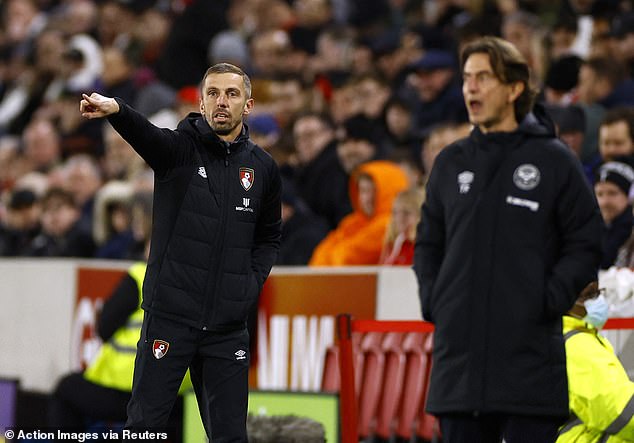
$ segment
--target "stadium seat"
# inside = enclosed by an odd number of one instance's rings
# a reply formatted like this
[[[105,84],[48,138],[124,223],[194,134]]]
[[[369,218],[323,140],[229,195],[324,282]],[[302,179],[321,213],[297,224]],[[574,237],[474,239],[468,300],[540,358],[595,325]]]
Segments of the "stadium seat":
[[[425,379],[429,363],[429,356],[424,350],[424,342],[428,334],[420,333],[408,333],[403,341],[402,347],[405,354],[405,369],[403,381],[403,387],[396,429],[396,436],[407,441],[411,439],[417,426],[417,420],[421,405],[424,404],[424,399],[426,392],[426,386]]]
[[[363,337],[360,350],[363,357],[363,369],[361,375],[361,387],[359,391],[358,404],[358,432],[360,437],[364,438],[372,434],[376,425],[376,413],[381,393],[381,388],[383,376],[385,360],[384,354],[381,346],[383,334],[379,332],[369,332]]]
[[[382,349],[385,357],[385,366],[382,383],[382,392],[379,403],[376,420],[376,426],[375,435],[382,440],[388,440],[395,429],[395,421],[402,394],[404,376],[405,372],[406,358],[402,349],[403,333],[391,332],[385,335],[382,345]]]
[[[438,421],[435,416],[432,415],[425,412],[425,401],[420,403],[419,419],[416,431],[417,436],[427,441],[436,442],[440,434]],[[431,371],[431,356],[433,348],[433,334],[429,334],[426,338],[423,347],[423,349],[428,359],[429,363],[425,375],[424,398],[426,399],[429,388],[429,382]]]

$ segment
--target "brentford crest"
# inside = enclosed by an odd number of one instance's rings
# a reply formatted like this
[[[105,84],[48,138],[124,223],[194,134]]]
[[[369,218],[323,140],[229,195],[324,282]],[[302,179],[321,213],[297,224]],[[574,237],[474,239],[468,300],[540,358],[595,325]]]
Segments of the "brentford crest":
[[[153,354],[156,359],[160,359],[164,357],[168,351],[169,347],[169,343],[163,340],[155,339],[153,343]]]
[[[254,182],[254,170],[250,168],[244,167],[239,167],[239,177],[241,186],[247,191],[251,188]]]

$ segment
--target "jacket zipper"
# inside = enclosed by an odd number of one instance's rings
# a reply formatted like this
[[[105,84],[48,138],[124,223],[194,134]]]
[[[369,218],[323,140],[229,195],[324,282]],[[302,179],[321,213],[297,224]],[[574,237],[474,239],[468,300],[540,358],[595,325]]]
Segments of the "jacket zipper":
[[[215,278],[213,297],[215,298],[219,295],[220,279],[222,272],[222,258],[224,254],[224,250],[227,219],[230,206],[230,194],[229,190],[230,186],[229,161],[229,157],[231,153],[230,144],[225,142],[224,175],[225,176],[224,191],[225,200],[222,209],[219,233],[220,237],[220,242],[218,250],[218,263]],[[206,297],[203,309],[204,316],[203,319],[203,323],[208,318],[209,301]],[[217,310],[214,310],[211,320],[211,325],[215,325]],[[210,325],[203,324],[202,330],[207,330]]]

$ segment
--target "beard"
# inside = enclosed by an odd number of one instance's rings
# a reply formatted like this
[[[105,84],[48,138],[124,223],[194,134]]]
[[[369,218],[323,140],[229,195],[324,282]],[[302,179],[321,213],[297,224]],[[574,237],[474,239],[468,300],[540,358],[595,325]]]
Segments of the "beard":
[[[228,121],[222,122],[216,122],[211,118],[206,118],[209,125],[218,135],[227,135],[231,133],[241,122],[241,120],[234,120],[232,119]]]

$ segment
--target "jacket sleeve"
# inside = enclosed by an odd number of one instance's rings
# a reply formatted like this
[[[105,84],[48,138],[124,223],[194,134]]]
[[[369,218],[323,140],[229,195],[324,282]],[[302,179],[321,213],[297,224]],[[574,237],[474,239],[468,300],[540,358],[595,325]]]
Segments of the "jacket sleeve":
[[[139,288],[136,281],[130,274],[126,274],[110,296],[105,302],[98,321],[97,327],[97,331],[101,339],[105,342],[121,327],[125,325],[129,317],[139,307]]]
[[[556,318],[566,313],[572,306],[584,287],[596,279],[602,253],[601,240],[602,218],[593,192],[583,174],[580,163],[571,155],[567,157],[569,164],[567,178],[562,185],[555,212],[557,229],[561,239],[558,258],[553,267],[547,283],[546,294],[546,315],[550,318]]]
[[[108,117],[108,120],[116,131],[122,136],[159,176],[172,167],[177,160],[177,153],[183,153],[178,144],[181,139],[177,136],[177,132],[169,129],[159,128],[151,123],[147,118],[132,108],[119,98],[115,98],[120,108],[119,112]]]
[[[272,161],[269,173],[269,182],[266,194],[263,200],[261,214],[257,222],[254,237],[254,245],[252,249],[252,269],[255,275],[259,288],[261,289],[270,272],[271,268],[275,264],[280,247],[281,235],[281,177],[276,163]]]
[[[445,224],[443,204],[440,199],[438,164],[436,164],[431,173],[426,189],[426,198],[422,208],[421,220],[418,225],[414,253],[414,263],[413,268],[417,278],[419,289],[419,295],[422,311],[423,320],[433,322],[433,314],[431,308],[431,298],[435,282],[445,255]]]
[[[590,333],[579,333],[566,341],[567,366],[569,386],[570,410],[583,422],[585,426],[599,433],[607,432],[627,441],[634,441],[634,384],[629,378],[622,365],[608,343],[600,341],[597,337]]]

